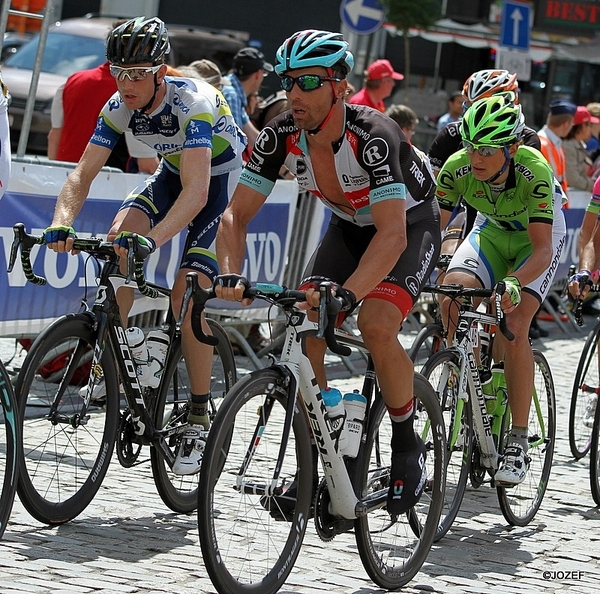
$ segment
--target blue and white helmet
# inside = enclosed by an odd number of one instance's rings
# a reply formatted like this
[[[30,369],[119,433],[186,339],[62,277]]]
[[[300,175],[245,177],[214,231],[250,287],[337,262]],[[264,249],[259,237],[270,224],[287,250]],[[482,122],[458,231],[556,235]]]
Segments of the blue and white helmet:
[[[349,50],[349,45],[343,38],[343,34],[318,30],[304,30],[295,33],[284,42],[277,51],[275,70],[276,74],[282,74],[290,70],[318,66],[329,68],[340,66],[345,76],[352,70],[354,63],[353,55]]]

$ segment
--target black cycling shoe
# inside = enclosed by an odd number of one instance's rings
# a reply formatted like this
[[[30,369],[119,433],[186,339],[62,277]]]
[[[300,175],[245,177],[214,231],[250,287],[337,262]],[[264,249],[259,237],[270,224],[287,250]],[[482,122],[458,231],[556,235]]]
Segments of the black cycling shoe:
[[[413,450],[392,453],[392,459],[390,475],[390,485],[387,498],[387,511],[392,515],[397,515],[406,512],[417,504],[425,488],[427,475],[425,463],[426,459],[426,447],[420,436],[414,435],[418,443]]]

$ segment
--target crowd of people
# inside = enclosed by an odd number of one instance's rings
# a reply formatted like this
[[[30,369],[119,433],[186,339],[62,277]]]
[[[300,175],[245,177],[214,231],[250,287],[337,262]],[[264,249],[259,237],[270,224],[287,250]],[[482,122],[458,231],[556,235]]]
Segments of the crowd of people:
[[[100,169],[106,164],[150,174],[146,181],[126,196],[107,233],[119,255],[126,256],[132,233],[149,253],[187,229],[187,241],[172,292],[172,308],[178,313],[188,271],[195,270],[203,287],[214,286],[218,298],[249,304],[243,296],[249,281],[242,276],[248,225],[280,178],[295,178],[300,188],[319,198],[333,213],[324,235],[305,269],[300,287],[306,290],[308,315],[319,305],[319,282],[327,278],[346,315],[358,309],[357,323],[374,362],[392,428],[391,482],[387,503],[389,512],[401,513],[415,505],[423,491],[427,451],[413,427],[412,363],[396,337],[436,264],[443,236],[463,201],[467,212],[445,281],[492,289],[503,281],[502,307],[515,340],[501,344],[513,424],[509,443],[495,477],[498,484],[510,487],[524,481],[528,468],[528,416],[533,386],[533,359],[528,330],[549,289],[565,239],[564,207],[570,187],[593,192],[590,231],[582,240],[580,269],[571,282],[574,292],[584,286],[600,263],[600,233],[596,232],[600,187],[597,178],[599,103],[580,107],[563,98],[552,101],[545,126],[537,133],[526,126],[516,76],[504,70],[482,70],[471,75],[460,92],[453,93],[428,155],[412,143],[419,117],[406,105],[384,105],[403,76],[385,59],[376,60],[364,71],[364,87],[355,93],[346,80],[355,63],[349,45],[340,33],[314,30],[298,31],[282,43],[272,65],[256,47],[243,48],[234,58],[232,70],[225,75],[215,63],[202,59],[173,70],[166,63],[170,48],[167,28],[159,18],[137,18],[116,24],[107,40],[107,61],[96,69],[72,75],[54,98],[48,157],[77,163],[58,196],[54,216],[44,234],[49,250],[71,252],[76,218]],[[192,391],[188,424],[172,471],[181,475],[198,473],[209,425],[210,348],[195,342],[188,316],[182,329],[182,343]],[[327,387],[324,340],[308,337],[306,347],[320,387]],[[264,78],[268,75],[279,77],[283,91],[264,100],[259,95]],[[6,188],[9,171],[8,146],[2,141],[0,156],[0,191]],[[117,293],[124,323],[133,301],[133,291],[125,286]],[[6,92],[0,94],[0,140],[5,139]],[[455,312],[445,301],[442,312],[450,333]]]

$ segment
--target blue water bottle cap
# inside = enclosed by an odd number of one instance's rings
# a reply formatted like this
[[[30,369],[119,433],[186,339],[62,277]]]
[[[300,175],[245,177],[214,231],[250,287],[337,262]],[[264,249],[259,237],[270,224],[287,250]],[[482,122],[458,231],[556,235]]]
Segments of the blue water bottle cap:
[[[330,406],[332,407],[338,404],[342,399],[341,392],[336,388],[332,388],[328,387],[321,390],[321,394],[324,402],[326,406]]]

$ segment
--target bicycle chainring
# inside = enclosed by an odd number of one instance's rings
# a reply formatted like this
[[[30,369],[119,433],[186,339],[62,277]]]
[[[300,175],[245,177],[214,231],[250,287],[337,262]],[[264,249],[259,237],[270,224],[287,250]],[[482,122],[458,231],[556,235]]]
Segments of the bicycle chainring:
[[[116,449],[118,458],[120,463],[123,467],[128,468],[132,466],[136,463],[142,448],[140,441],[140,437],[135,433],[135,424],[129,410],[125,410],[121,415],[116,443]]]
[[[354,520],[350,520],[333,516],[329,511],[330,498],[327,484],[325,479],[322,479],[317,487],[314,500],[314,521],[316,530],[319,537],[323,542],[329,542],[337,535],[352,530],[354,526]]]

